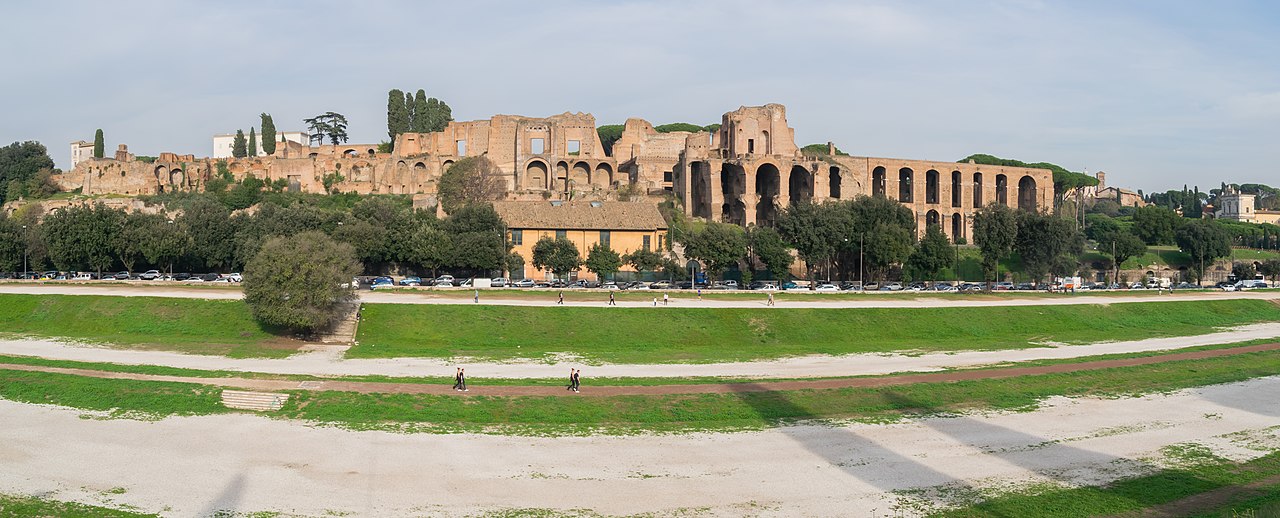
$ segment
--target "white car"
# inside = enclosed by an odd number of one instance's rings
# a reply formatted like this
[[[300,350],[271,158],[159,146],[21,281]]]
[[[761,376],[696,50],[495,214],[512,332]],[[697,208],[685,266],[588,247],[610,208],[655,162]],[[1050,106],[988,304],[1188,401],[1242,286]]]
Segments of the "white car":
[[[93,274],[84,272],[81,272],[72,277],[71,280],[85,281],[90,280],[94,280]]]
[[[139,275],[139,279],[148,281],[153,280],[157,280],[162,274],[157,270],[149,270]]]
[[[814,291],[823,292],[838,292],[840,291],[839,287],[833,284],[819,284]]]

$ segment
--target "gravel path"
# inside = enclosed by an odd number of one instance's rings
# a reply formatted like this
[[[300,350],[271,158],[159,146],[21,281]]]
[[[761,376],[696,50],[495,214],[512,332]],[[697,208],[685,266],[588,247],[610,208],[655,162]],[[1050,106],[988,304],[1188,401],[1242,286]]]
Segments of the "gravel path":
[[[130,506],[174,516],[204,516],[221,510],[350,516],[463,515],[514,508],[587,509],[606,514],[651,513],[670,516],[680,509],[697,509],[702,516],[904,516],[921,512],[900,492],[946,486],[946,490],[917,493],[935,498],[969,488],[1021,486],[1034,483],[1096,484],[1157,469],[1157,451],[1164,446],[1195,441],[1226,457],[1244,461],[1280,447],[1275,426],[1280,415],[1280,378],[1275,377],[1132,399],[1051,399],[1039,411],[911,420],[888,425],[794,426],[749,433],[644,436],[528,437],[357,432],[242,414],[163,419],[155,422],[95,419],[85,411],[0,401],[0,493],[38,494],[49,498]]]
[[[1280,342],[1223,349],[1192,351],[1149,357],[1142,357],[1025,367],[1013,367],[994,370],[971,370],[878,377],[744,383],[686,384],[643,386],[591,386],[588,378],[584,393],[568,392],[558,387],[536,386],[485,386],[483,379],[470,378],[469,390],[464,394],[445,386],[409,383],[330,381],[310,381],[306,382],[234,378],[208,378],[116,372],[86,369],[9,364],[0,361],[0,369],[57,373],[100,378],[192,383],[242,389],[275,391],[290,390],[339,391],[345,392],[487,396],[562,396],[566,397],[597,396],[738,393],[795,390],[893,386],[920,383],[933,383],[1008,378],[1021,376],[1077,372],[1227,356],[1254,352],[1280,350]]]
[[[0,340],[0,354],[41,357],[53,359],[138,365],[156,365],[204,370],[219,370],[324,376],[377,375],[405,377],[452,376],[455,366],[465,367],[475,377],[502,378],[560,378],[571,367],[582,368],[586,377],[698,377],[804,378],[886,374],[904,372],[922,372],[1042,359],[1059,359],[1108,354],[1157,351],[1261,339],[1280,338],[1280,322],[1244,326],[1203,335],[1067,346],[1050,346],[1012,350],[920,354],[860,354],[836,356],[806,356],[759,362],[692,364],[619,364],[587,365],[568,359],[551,362],[521,362],[495,363],[418,358],[370,359],[344,359],[345,346],[309,346],[307,351],[284,359],[249,359],[193,355],[159,351],[115,349],[47,340]]]
[[[873,295],[863,299],[834,298],[823,300],[826,295],[821,293],[779,293],[776,308],[896,308],[1058,305],[1244,299],[1280,300],[1280,290],[1238,292],[1202,291],[1157,294],[1153,291],[1141,291],[1119,295],[1093,295],[1086,293],[1059,296],[977,295],[918,296],[911,293],[896,293],[890,296]],[[240,299],[243,293],[236,289],[203,288],[166,285],[131,285],[111,286],[97,285],[0,283],[0,293],[29,294],[139,296],[218,299]],[[430,304],[473,304],[470,290],[451,290],[447,292],[415,291],[359,291],[361,301],[371,303]],[[681,296],[673,297],[669,307],[680,308],[698,307],[717,308],[765,308],[765,294],[753,297],[745,295],[734,299],[707,298],[701,301]],[[502,298],[501,292],[481,293],[481,301],[488,305],[525,306],[555,306],[557,290],[546,290],[541,298]],[[564,290],[568,296],[564,306],[606,307],[608,294],[602,291]],[[633,301],[625,298],[618,301],[618,308],[653,308],[650,300]],[[599,300],[579,301],[578,297],[592,296]],[[654,290],[651,295],[661,298],[662,291]]]

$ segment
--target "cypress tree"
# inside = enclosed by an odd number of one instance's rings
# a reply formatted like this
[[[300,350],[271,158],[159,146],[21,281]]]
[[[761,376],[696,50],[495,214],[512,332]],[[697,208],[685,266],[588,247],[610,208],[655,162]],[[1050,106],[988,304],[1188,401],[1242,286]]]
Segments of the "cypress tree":
[[[405,95],[405,104],[407,116],[409,123],[408,122],[409,131],[414,132],[418,132],[418,123],[416,122],[420,116],[415,110],[413,94],[406,92]]]
[[[422,133],[431,132],[430,123],[434,115],[428,103],[424,90],[419,89],[414,96],[414,118],[412,122],[414,132]]]
[[[248,151],[247,155],[252,157],[256,157],[258,149],[257,142],[257,138],[255,128],[251,127],[248,144]]]
[[[443,101],[438,101],[438,106],[436,111],[435,123],[437,128],[432,131],[442,131],[446,128],[448,123],[452,121],[451,109],[448,104]]]
[[[388,105],[387,120],[388,134],[393,146],[397,136],[410,131],[410,117],[409,108],[405,103],[405,97],[403,92],[398,89],[391,89],[388,95]]]
[[[247,156],[247,144],[245,136],[242,130],[238,130],[233,141],[232,155],[236,158],[243,158]]]
[[[105,150],[104,134],[102,129],[97,129],[95,133],[93,153],[94,158],[103,158]]]
[[[263,151],[268,155],[274,155],[276,148],[276,130],[271,116],[266,113],[261,113],[261,126],[264,130],[261,136]]]

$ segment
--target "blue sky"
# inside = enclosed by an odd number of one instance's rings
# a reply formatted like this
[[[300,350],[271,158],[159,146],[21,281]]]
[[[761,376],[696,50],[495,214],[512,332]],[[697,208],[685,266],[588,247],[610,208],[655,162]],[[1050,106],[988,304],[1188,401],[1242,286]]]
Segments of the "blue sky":
[[[69,165],[68,142],[92,138],[94,128],[104,128],[109,148],[124,142],[137,154],[177,153],[211,154],[210,135],[256,125],[259,112],[271,112],[280,130],[302,129],[301,119],[330,110],[346,114],[353,143],[384,140],[387,89],[421,89],[448,102],[458,120],[482,119],[497,113],[543,116],[568,111],[593,113],[601,125],[640,116],[657,124],[680,121],[708,124],[741,105],[784,103],[799,144],[832,141],[850,154],[954,161],[977,152],[1030,161],[1052,161],[1073,170],[1107,171],[1110,183],[1151,191],[1232,181],[1280,184],[1280,2],[1147,2],[1002,0],[961,2],[765,2],[748,0],[697,2],[258,2],[14,2],[0,7],[7,22],[0,40],[10,62],[0,81],[5,106],[0,119],[0,142],[36,139],[46,144],[61,168]]]

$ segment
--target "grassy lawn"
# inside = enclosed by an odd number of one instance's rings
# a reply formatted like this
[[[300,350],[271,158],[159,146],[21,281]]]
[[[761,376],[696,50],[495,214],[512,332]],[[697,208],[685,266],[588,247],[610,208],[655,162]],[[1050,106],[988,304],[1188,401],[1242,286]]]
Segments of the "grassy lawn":
[[[1209,333],[1216,327],[1280,320],[1280,305],[1258,300],[1224,300],[1100,305],[929,308],[787,309],[678,308],[638,309],[562,307],[366,304],[355,347],[346,353],[352,358],[416,357],[470,357],[493,360],[526,359],[541,360],[558,353],[574,353],[594,362],[632,363],[745,361],[811,354],[844,354],[866,352],[987,350],[1031,347],[1039,342],[1081,343]]]
[[[157,349],[199,354],[226,355],[236,357],[282,357],[295,352],[300,343],[277,335],[261,326],[253,319],[247,306],[241,301],[231,301],[153,297],[134,297],[0,294],[0,330],[11,336],[29,336],[81,340],[124,348]]]
[[[1280,474],[1280,453],[1273,453],[1245,463],[1235,463],[1215,456],[1204,448],[1196,445],[1181,445],[1164,449],[1164,455],[1182,467],[1164,470],[1151,475],[1118,481],[1105,486],[1072,488],[1046,488],[994,497],[972,506],[936,513],[936,517],[947,518],[1001,516],[1064,518],[1119,515],[1123,513],[1135,513],[1184,498],[1226,487],[1246,484]],[[1273,516],[1280,510],[1280,484],[1276,484],[1267,495],[1268,488],[1245,496],[1217,509],[1207,510],[1182,509],[1178,516],[1190,516],[1192,511],[1198,511],[1193,516],[1235,518]],[[1243,514],[1249,511],[1257,512],[1269,508],[1272,514]]]
[[[141,513],[104,507],[25,496],[6,495],[0,494],[0,516],[13,517],[23,516],[28,517],[99,518],[131,518],[156,517],[156,514]]]
[[[271,415],[359,429],[380,429],[425,432],[472,432],[522,434],[558,434],[717,431],[756,429],[804,420],[847,419],[888,422],[904,415],[926,415],[969,409],[1031,410],[1047,396],[1106,396],[1133,395],[1230,382],[1280,374],[1280,352],[1269,351],[1214,358],[1080,372],[891,387],[649,396],[561,397],[453,396],[294,391],[285,408]],[[233,412],[218,404],[219,389],[194,384],[89,378],[70,375],[6,370],[0,369],[0,397],[21,402],[51,404],[109,412],[117,416],[142,418]]]

